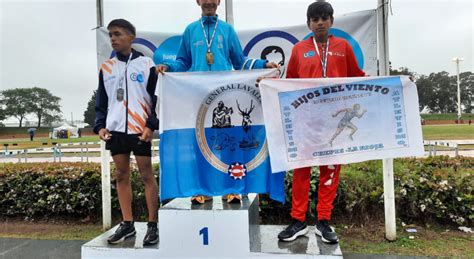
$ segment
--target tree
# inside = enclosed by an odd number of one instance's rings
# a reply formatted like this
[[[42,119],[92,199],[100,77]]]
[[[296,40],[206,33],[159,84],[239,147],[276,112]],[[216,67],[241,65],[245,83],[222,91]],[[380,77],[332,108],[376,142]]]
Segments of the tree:
[[[421,111],[427,106],[432,112],[453,113],[457,112],[457,88],[456,75],[450,76],[449,73],[444,71],[436,73],[432,73],[428,76],[424,75],[419,75],[405,67],[394,69],[390,68],[390,75],[408,75],[413,77],[416,81],[419,99],[419,107]],[[470,72],[464,72],[460,74],[461,100],[465,113],[470,113],[474,108],[473,104],[474,100],[474,73]]]
[[[470,113],[472,112],[474,108],[473,103],[474,105],[474,73],[470,72],[462,72],[464,73],[460,73],[460,78],[461,100],[462,105],[463,103],[465,113]]]
[[[84,122],[90,125],[90,126],[94,126],[95,122],[95,118],[96,114],[95,110],[96,100],[97,90],[95,90],[88,103],[86,111],[84,111]]]
[[[61,121],[63,120],[62,115],[63,114],[59,114],[55,113],[57,114],[44,114],[42,118],[42,125],[50,127],[54,122]]]
[[[428,77],[431,82],[435,92],[435,98],[436,102],[432,108],[432,110],[436,112],[447,113],[453,113],[457,111],[457,88],[456,84],[455,77],[451,77],[448,72],[444,71],[436,73],[431,73]]]
[[[416,73],[411,71],[410,70],[409,68],[405,67],[401,67],[397,69],[392,69],[390,66],[390,75],[407,75],[409,76],[416,77]]]
[[[53,95],[46,89],[36,87],[32,88],[30,93],[32,100],[32,111],[36,116],[38,120],[37,128],[41,127],[41,122],[45,120],[49,123],[53,121],[61,118],[60,101],[62,99]]]
[[[9,117],[16,117],[19,121],[19,126],[22,127],[23,120],[27,114],[31,113],[32,111],[31,89],[25,88],[16,88],[14,89],[8,89],[1,92],[2,97],[1,98],[1,102],[4,109],[4,116]]]
[[[6,112],[4,107],[2,103],[2,98],[0,98],[0,121],[1,121],[5,120],[7,116],[6,117]]]
[[[401,67],[397,69],[392,69],[391,65],[390,67],[390,75],[405,75],[410,76],[411,79],[416,81],[418,91],[419,101],[419,110],[421,111],[426,107],[428,107],[428,103],[433,95],[431,86],[426,84],[426,81],[423,75],[420,76],[406,67]]]
[[[416,81],[417,88],[418,92],[419,102],[419,107],[420,111],[427,107],[428,108],[432,111],[432,108],[435,107],[436,103],[435,94],[432,82],[431,82],[427,76],[423,75],[421,75]]]

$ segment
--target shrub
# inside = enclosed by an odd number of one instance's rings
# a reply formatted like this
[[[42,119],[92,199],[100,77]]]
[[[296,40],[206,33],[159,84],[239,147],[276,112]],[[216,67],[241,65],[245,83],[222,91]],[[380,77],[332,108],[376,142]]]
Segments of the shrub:
[[[6,164],[0,171],[0,210],[2,215],[12,216],[21,215],[32,216],[43,215],[47,216],[69,214],[82,215],[97,214],[100,209],[101,200],[100,177],[100,165],[91,163],[64,163],[58,164],[54,163],[38,163],[36,164]]]
[[[61,216],[65,215],[97,217],[101,215],[101,188],[100,165],[92,163],[32,163],[30,164],[6,164],[0,170],[0,216]],[[452,158],[439,156],[425,159],[395,159],[394,170],[397,217],[405,222],[433,222],[463,225],[472,225],[474,221],[474,159],[464,157]],[[369,161],[343,166],[337,196],[335,201],[333,214],[335,218],[340,218],[353,222],[365,222],[372,219],[384,218],[382,161]],[[283,204],[268,199],[267,195],[261,195],[261,215],[264,223],[277,224],[287,222],[290,216],[292,172],[288,172],[285,181],[287,196],[287,203]],[[143,219],[147,217],[144,190],[137,168],[132,166],[132,186],[134,199],[133,208],[136,219]],[[319,171],[315,167],[311,178],[309,219],[314,221]],[[120,215],[119,206],[115,188],[114,174],[112,174],[112,206],[114,215]],[[154,170],[158,170],[158,164]]]
[[[471,225],[474,221],[474,159],[470,158],[460,158],[452,159],[448,157],[433,157],[423,160],[408,159],[402,168],[400,165],[395,176],[396,180],[396,197],[398,209],[397,211],[399,216],[412,221],[416,220],[429,221],[434,220],[444,223],[448,222],[455,223],[459,225]]]
[[[451,158],[444,156],[438,156],[425,159],[395,159],[394,168],[396,211],[396,217],[406,222],[426,222],[451,223],[461,225],[472,225],[474,221],[474,159],[465,157]],[[382,160],[345,165],[342,167],[338,192],[334,205],[333,217],[352,222],[366,222],[371,219],[382,219],[384,215]],[[292,172],[288,172],[285,181],[287,193],[286,204],[282,205],[270,200],[266,196],[262,196],[261,203],[262,217],[266,223],[288,221],[291,207],[291,194]],[[316,216],[315,207],[317,200],[317,187],[319,183],[319,170],[315,167],[311,176],[310,203],[307,217],[312,221]]]
[[[101,181],[100,164],[94,163],[40,163],[20,164],[6,164],[0,170],[0,216],[27,216],[31,217],[46,216],[76,216],[80,217],[89,216],[95,217],[101,215]],[[144,196],[144,189],[137,168],[132,166],[131,180],[134,198],[133,209],[138,218],[146,213],[146,204]],[[114,215],[119,215],[119,205],[116,192],[114,174],[112,172],[112,206]]]

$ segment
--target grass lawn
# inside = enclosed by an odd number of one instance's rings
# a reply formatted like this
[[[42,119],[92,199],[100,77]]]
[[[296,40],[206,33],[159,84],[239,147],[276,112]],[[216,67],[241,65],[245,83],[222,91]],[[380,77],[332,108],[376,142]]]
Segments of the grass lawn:
[[[102,233],[102,228],[101,224],[88,224],[73,222],[58,222],[54,223],[44,222],[31,222],[12,220],[14,221],[6,220],[0,223],[0,237],[7,238],[23,238],[36,239],[59,240],[90,240]]]
[[[421,117],[426,120],[456,120],[457,118],[457,113],[448,113],[446,114],[421,114]],[[474,119],[474,114],[472,113],[463,113],[461,118],[465,120],[469,120],[470,117]]]
[[[457,140],[470,139],[474,139],[474,125],[468,126],[470,125],[453,125],[425,125],[422,127],[423,133],[423,139],[428,140]]]
[[[474,125],[458,125],[451,124],[447,125],[425,125],[422,127],[423,133],[423,138],[426,140],[453,140],[474,139]],[[33,142],[28,138],[20,138],[0,139],[0,148],[4,148],[2,144],[9,144],[8,149],[10,150],[35,148],[48,147],[52,147],[52,142],[63,143],[92,142],[98,142],[100,138],[96,135],[86,135],[81,138],[65,139],[51,139],[46,137],[40,138],[35,138]],[[13,142],[17,144],[17,146],[12,146]],[[48,143],[48,145],[42,145],[42,143]]]
[[[474,235],[465,233],[458,230],[451,230],[416,227],[418,233],[408,233],[400,226],[397,227],[397,240],[393,242],[386,241],[384,237],[384,228],[381,223],[374,228],[369,230],[359,227],[338,230],[341,241],[341,249],[343,253],[372,254],[422,256],[431,256],[453,258],[474,258]]]

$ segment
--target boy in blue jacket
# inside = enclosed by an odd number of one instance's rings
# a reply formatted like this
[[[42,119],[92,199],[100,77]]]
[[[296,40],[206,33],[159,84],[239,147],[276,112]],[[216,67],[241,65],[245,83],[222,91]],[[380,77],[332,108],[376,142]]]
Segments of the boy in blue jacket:
[[[233,27],[224,21],[219,19],[216,12],[221,0],[196,0],[197,4],[201,7],[202,15],[200,19],[188,25],[183,33],[180,47],[175,61],[165,63],[157,66],[157,72],[161,73],[166,72],[217,71],[223,71],[249,69],[278,68],[277,64],[260,59],[250,59],[244,56],[238,37]],[[198,195],[191,198],[193,203],[201,204],[212,198],[202,195]],[[240,202],[240,195],[234,194],[229,194],[224,197],[228,202]]]

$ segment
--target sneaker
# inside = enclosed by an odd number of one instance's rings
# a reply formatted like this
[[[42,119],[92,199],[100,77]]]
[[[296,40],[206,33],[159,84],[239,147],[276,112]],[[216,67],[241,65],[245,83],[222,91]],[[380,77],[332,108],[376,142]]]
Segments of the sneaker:
[[[110,244],[116,244],[124,241],[126,238],[134,236],[136,233],[133,222],[121,222],[115,233],[108,238],[107,241]]]
[[[338,243],[338,238],[335,232],[332,227],[331,228],[327,220],[321,220],[316,223],[315,230],[316,234],[321,237],[322,241],[326,243],[333,244]]]
[[[305,235],[308,233],[308,228],[306,222],[302,222],[295,219],[293,221],[286,229],[279,233],[278,238],[279,240],[284,241],[292,241],[296,239],[297,237]]]
[[[213,199],[212,196],[198,195],[194,196],[191,199],[192,204],[204,204],[204,203]]]
[[[222,199],[226,201],[228,203],[240,203],[241,201],[241,196],[238,194],[228,194],[223,196],[222,195]]]
[[[157,244],[159,239],[158,232],[157,222],[148,222],[147,227],[148,227],[147,232],[145,236],[143,241],[143,245],[146,246]]]

